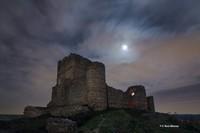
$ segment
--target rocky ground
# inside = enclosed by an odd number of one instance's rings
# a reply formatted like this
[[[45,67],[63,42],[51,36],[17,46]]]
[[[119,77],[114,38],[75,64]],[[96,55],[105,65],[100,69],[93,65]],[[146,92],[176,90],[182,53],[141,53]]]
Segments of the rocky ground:
[[[86,113],[70,117],[71,120],[76,121],[77,126],[76,131],[79,133],[200,133],[200,124],[197,122],[182,121],[178,121],[174,116],[166,114],[154,113],[150,113],[133,110],[119,109],[112,109],[107,111],[95,112],[91,112],[87,114]],[[0,133],[47,133],[47,124],[50,116],[45,116],[34,118],[24,118],[22,117],[11,120],[0,120]],[[54,118],[59,122],[66,124],[64,118]],[[166,125],[178,125],[180,128],[174,127],[173,128],[167,127],[159,127]],[[63,128],[63,126],[59,126],[58,128]],[[64,133],[63,131],[58,133]],[[59,129],[60,131],[64,130]],[[51,124],[50,127],[51,129]]]

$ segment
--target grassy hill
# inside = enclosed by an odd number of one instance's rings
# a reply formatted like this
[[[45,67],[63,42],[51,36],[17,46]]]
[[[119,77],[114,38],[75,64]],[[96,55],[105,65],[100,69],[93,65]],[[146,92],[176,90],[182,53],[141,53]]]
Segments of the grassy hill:
[[[80,124],[79,131],[81,133],[199,133],[200,131],[200,126],[197,124],[192,123],[192,124],[186,123],[188,124],[181,123],[177,121],[174,117],[166,114],[152,113],[145,113],[145,112],[129,110],[120,109],[118,110],[111,110],[97,113],[96,115],[81,125]],[[179,125],[179,128],[161,128],[160,125]]]
[[[4,115],[6,114],[2,115],[0,113],[0,121],[7,121],[15,119],[18,119],[23,117],[23,115]]]
[[[77,121],[78,125],[78,133],[200,133],[200,123],[195,123],[187,122],[187,123],[179,121],[172,115],[157,113],[151,113],[133,110],[119,109],[109,109],[111,110],[96,112],[92,112],[85,114],[81,114],[71,117],[71,119]],[[0,121],[0,133],[47,133],[45,126],[46,124],[46,120],[51,116],[42,116],[37,118],[23,118],[15,119],[8,121]],[[179,125],[179,128],[163,128],[159,125]],[[10,116],[5,116],[8,117]]]

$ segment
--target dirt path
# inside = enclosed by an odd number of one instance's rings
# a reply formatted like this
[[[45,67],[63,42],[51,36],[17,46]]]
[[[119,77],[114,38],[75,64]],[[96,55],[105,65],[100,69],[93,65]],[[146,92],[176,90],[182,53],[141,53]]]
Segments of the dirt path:
[[[102,116],[104,115],[100,116],[102,117],[102,120],[99,122],[98,126],[94,131],[94,133],[99,133],[99,131],[103,123],[103,122],[107,119]]]

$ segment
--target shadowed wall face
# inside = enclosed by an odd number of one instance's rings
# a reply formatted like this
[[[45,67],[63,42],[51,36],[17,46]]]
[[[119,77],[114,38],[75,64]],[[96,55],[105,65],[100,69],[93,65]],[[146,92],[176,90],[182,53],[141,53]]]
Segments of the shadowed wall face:
[[[155,111],[154,99],[153,96],[148,96],[147,99],[147,109],[152,112],[156,112]]]

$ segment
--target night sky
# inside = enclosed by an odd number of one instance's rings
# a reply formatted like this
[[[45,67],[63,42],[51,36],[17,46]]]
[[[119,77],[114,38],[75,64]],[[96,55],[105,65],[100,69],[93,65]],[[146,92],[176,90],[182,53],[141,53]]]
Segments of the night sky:
[[[79,54],[85,57],[105,63],[106,67],[106,79],[108,84],[114,87],[125,91],[130,85],[141,84],[146,86],[147,94],[155,96],[156,110],[162,112],[193,113],[200,113],[200,11],[200,0],[0,0],[0,114],[23,113],[23,108],[27,105],[37,105],[46,106],[51,97],[51,87],[55,85],[56,77],[57,61],[72,52]],[[127,45],[129,49],[123,50],[120,46]]]

